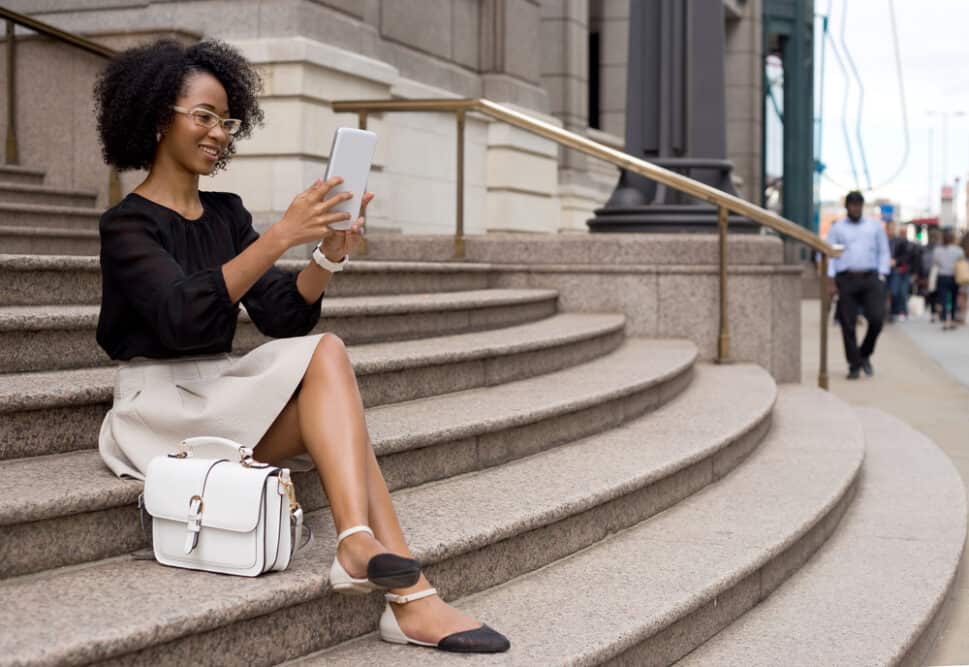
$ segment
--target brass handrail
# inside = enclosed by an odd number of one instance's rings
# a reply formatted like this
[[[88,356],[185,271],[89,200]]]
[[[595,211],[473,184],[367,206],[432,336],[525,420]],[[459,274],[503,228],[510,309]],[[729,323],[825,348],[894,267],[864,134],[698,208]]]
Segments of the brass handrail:
[[[16,136],[15,71],[15,53],[14,24],[20,25],[28,29],[97,56],[109,59],[116,55],[117,51],[28,16],[0,6],[0,19],[6,20],[7,102],[7,134],[5,142],[5,164],[18,164],[18,149]],[[109,170],[108,199],[111,204],[117,203],[120,199],[121,190],[120,177],[116,168],[112,166]]]
[[[828,389],[827,360],[827,317],[829,305],[826,277],[829,258],[841,256],[842,249],[827,243],[819,237],[793,222],[742,199],[690,178],[502,105],[480,98],[439,98],[399,100],[345,100],[332,102],[334,112],[357,113],[360,127],[366,128],[368,114],[384,112],[454,112],[458,119],[457,209],[456,214],[455,257],[464,257],[463,163],[464,121],[467,112],[477,112],[546,138],[562,145],[603,160],[714,205],[718,208],[720,324],[717,349],[717,362],[728,363],[730,342],[727,313],[727,237],[730,212],[734,212],[808,246],[820,254],[819,277],[821,292],[821,354],[818,383],[823,388]]]
[[[94,42],[46,23],[37,20],[31,17],[0,6],[0,18],[22,26],[38,33],[43,34],[91,53],[106,58],[110,58],[117,54],[115,50],[98,44]]]

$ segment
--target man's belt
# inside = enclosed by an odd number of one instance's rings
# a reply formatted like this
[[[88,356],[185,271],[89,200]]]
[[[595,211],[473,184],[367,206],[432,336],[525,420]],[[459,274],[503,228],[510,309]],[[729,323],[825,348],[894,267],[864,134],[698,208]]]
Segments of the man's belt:
[[[836,274],[836,277],[869,277],[877,274],[877,270],[871,269],[873,270],[859,271],[852,271],[848,270],[844,271],[841,271]]]

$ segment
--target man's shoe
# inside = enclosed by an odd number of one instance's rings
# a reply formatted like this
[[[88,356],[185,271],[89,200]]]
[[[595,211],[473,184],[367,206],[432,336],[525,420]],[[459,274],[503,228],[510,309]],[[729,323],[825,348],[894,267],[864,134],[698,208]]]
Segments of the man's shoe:
[[[859,369],[855,368],[850,370],[846,377],[847,380],[856,380],[860,378],[860,373]]]
[[[870,361],[870,358],[866,358],[862,359],[861,367],[865,374],[870,377],[873,376],[874,372],[873,367]]]

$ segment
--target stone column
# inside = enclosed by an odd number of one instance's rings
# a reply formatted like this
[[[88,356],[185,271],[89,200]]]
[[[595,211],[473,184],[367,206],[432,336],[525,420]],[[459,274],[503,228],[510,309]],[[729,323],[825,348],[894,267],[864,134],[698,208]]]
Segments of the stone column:
[[[724,13],[722,0],[643,0],[631,3],[627,88],[626,151],[735,195],[730,176],[730,163],[725,160],[724,93]],[[716,223],[716,208],[631,173],[623,173],[612,197],[588,224],[592,231],[712,231]],[[742,218],[732,218],[738,225],[743,226]]]
[[[762,0],[749,0],[737,4],[736,12],[728,13],[725,29],[726,153],[734,165],[734,182],[740,194],[746,199],[756,204],[760,204],[761,180],[761,136],[763,101],[762,82],[763,73],[762,48]]]
[[[549,98],[550,112],[562,121],[564,129],[584,134],[588,126],[588,0],[576,0],[570,3],[559,0],[543,0],[541,22],[541,78]],[[587,181],[588,158],[583,154],[559,147],[559,183],[583,183]]]

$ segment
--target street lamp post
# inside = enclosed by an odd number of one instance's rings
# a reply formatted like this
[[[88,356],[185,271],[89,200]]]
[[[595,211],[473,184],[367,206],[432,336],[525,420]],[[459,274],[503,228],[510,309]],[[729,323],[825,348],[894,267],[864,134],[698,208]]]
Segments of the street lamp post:
[[[942,186],[946,185],[949,181],[948,164],[948,121],[949,117],[960,117],[965,116],[967,112],[963,110],[929,110],[925,113],[931,117],[937,116],[941,117],[942,121]],[[931,160],[931,144],[930,146],[930,162]]]

